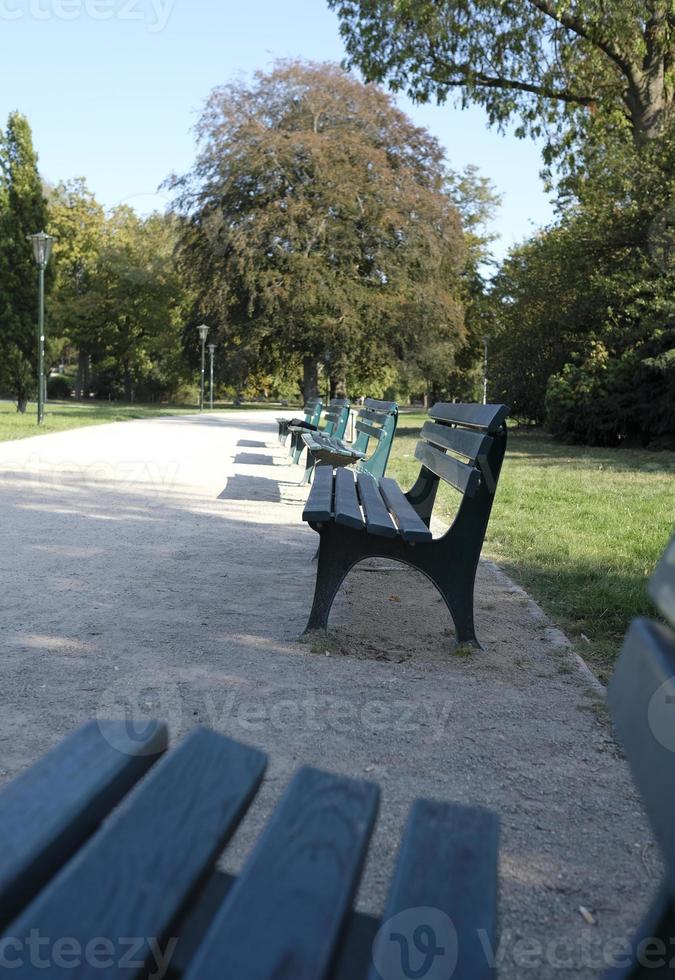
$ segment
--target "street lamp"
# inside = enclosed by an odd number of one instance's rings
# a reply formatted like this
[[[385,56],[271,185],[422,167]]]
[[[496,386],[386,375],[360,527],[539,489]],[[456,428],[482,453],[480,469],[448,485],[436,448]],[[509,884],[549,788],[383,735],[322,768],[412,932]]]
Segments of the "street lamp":
[[[39,271],[39,306],[37,336],[38,358],[38,399],[37,424],[41,425],[44,421],[44,399],[45,395],[44,368],[44,286],[45,271],[51,254],[54,238],[43,231],[38,233],[28,236],[32,242],[35,261]]]
[[[200,411],[203,411],[204,403],[204,392],[205,370],[205,345],[209,327],[205,323],[196,327],[201,341],[201,370],[200,393]]]
[[[208,344],[210,356],[210,386],[209,390],[210,396],[210,408],[213,409],[214,405],[214,392],[213,388],[214,382],[214,354],[216,347],[215,343]]]
[[[483,365],[483,404],[487,404],[488,376],[488,343],[489,339],[487,335],[483,335],[484,350]]]

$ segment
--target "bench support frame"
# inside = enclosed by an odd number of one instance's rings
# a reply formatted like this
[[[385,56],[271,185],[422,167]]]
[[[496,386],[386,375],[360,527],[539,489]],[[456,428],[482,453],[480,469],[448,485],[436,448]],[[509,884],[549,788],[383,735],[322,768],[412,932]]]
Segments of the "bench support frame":
[[[487,454],[477,459],[483,476],[477,490],[472,497],[464,495],[454,521],[443,536],[428,543],[410,544],[400,538],[387,538],[331,522],[310,524],[320,535],[317,575],[313,604],[305,633],[327,629],[329,616],[335,598],[350,569],[363,560],[376,557],[390,559],[404,563],[422,572],[437,587],[454,621],[457,645],[470,644],[480,649],[474,626],[474,587],[477,567],[506,448],[507,437],[506,426],[502,425],[494,435],[492,444]],[[415,484],[405,495],[424,522],[429,525],[440,478],[423,466]]]

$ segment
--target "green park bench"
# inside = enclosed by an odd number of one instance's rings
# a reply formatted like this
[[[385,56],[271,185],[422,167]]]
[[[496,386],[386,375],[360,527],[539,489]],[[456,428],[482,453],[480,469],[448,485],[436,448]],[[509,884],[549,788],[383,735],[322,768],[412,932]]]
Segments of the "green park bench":
[[[473,597],[476,571],[506,448],[508,408],[502,405],[438,403],[431,409],[414,454],[422,466],[414,487],[405,494],[393,478],[378,478],[329,465],[318,465],[302,517],[320,536],[317,577],[313,604],[306,630],[326,629],[332,603],[348,571],[358,562],[375,556],[401,561],[423,572],[437,586],[453,618],[457,642],[479,645],[474,631]],[[447,483],[463,495],[455,519],[442,538],[433,539],[429,526],[440,480]]]
[[[284,446],[289,434],[289,427],[317,426],[323,409],[323,404],[320,398],[308,399],[304,407],[304,419],[300,419],[296,418],[290,419],[283,417],[277,418],[279,442]]]
[[[305,432],[320,432],[328,436],[334,436],[340,439],[344,436],[350,416],[350,405],[348,400],[343,398],[335,398],[329,402],[324,415],[324,425],[321,429],[318,421],[311,424],[291,425],[288,430],[292,437],[290,453],[294,464],[298,463],[305,447],[301,437]]]
[[[374,477],[382,477],[385,473],[398,420],[398,405],[394,402],[369,399],[365,400],[363,407],[359,409],[355,423],[356,439],[350,445],[336,436],[329,436],[324,432],[304,432],[301,437],[307,448],[306,472],[303,482],[308,483],[315,465],[319,463],[340,467],[354,464],[354,469],[358,472],[367,473]],[[371,441],[376,444],[369,456],[368,450]]]

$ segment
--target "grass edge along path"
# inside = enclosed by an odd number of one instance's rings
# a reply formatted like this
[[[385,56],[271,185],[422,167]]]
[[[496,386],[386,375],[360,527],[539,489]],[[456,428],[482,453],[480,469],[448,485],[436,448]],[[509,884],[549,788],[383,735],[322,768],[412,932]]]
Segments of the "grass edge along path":
[[[45,422],[41,427],[36,426],[36,404],[31,403],[24,414],[17,413],[15,405],[12,401],[0,401],[0,442],[9,441],[68,430],[85,426],[107,424],[121,421],[199,413],[198,406],[155,404],[121,404],[102,402],[48,402],[45,408]],[[270,408],[267,404],[252,403],[239,406],[219,404],[213,411],[226,410],[230,411],[242,409],[247,410]]]
[[[562,445],[539,431],[511,428],[508,448],[483,551],[534,597],[553,621],[565,630],[578,652],[605,683],[628,624],[635,615],[654,614],[644,588],[672,533],[675,520],[675,453]],[[420,469],[413,452],[425,414],[401,414],[388,471],[407,489]],[[438,496],[437,517],[450,522],[460,496],[444,486]]]

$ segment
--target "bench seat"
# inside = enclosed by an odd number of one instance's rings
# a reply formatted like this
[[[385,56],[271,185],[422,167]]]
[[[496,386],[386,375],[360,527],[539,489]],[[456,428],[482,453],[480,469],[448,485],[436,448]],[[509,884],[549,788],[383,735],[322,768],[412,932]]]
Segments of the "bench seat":
[[[377,480],[367,474],[357,473],[348,469],[334,469],[329,465],[318,465],[315,472],[314,482],[303,513],[303,519],[309,523],[320,525],[330,521],[368,533],[388,538],[399,538],[411,544],[432,540],[432,534],[393,479],[384,477]]]

